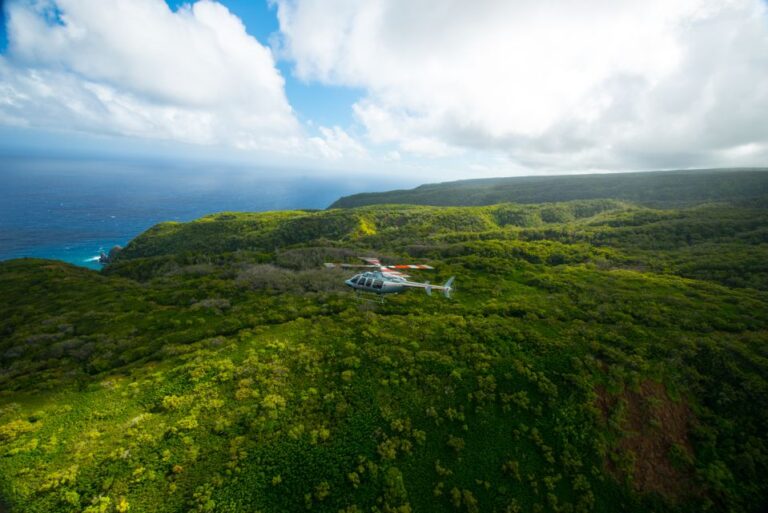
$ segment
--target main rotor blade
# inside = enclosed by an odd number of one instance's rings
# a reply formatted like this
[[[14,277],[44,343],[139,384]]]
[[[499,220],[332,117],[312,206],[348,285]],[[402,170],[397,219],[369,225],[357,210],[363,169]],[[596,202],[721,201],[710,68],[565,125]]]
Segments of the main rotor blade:
[[[399,264],[397,265],[390,265],[382,266],[382,268],[399,269],[413,269],[432,270],[435,268],[429,265],[421,264]]]
[[[330,268],[340,267],[343,268],[376,268],[383,271],[390,270],[403,269],[434,270],[434,267],[424,264],[406,264],[384,265],[376,258],[358,257],[369,263],[367,264],[358,264],[336,263],[324,263],[325,267]]]
[[[324,263],[325,268],[334,268],[338,267],[343,268],[377,268],[381,266],[376,265],[353,264],[339,263]]]

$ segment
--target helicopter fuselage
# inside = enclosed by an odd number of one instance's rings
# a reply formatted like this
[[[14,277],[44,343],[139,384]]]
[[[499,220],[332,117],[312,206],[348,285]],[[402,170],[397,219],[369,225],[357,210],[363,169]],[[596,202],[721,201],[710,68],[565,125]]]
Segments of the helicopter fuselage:
[[[392,276],[387,276],[380,272],[366,272],[357,275],[345,281],[346,285],[358,291],[379,294],[399,293],[405,290],[407,287],[401,284],[406,279]]]

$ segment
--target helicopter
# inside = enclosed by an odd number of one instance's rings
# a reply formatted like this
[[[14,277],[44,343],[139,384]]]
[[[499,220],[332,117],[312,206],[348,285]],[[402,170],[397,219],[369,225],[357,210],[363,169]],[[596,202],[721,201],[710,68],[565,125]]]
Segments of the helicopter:
[[[386,294],[398,293],[410,288],[420,288],[425,290],[426,294],[431,296],[433,290],[439,290],[446,298],[450,298],[453,288],[454,276],[450,277],[443,285],[434,285],[427,282],[416,282],[408,280],[409,276],[398,269],[425,270],[435,269],[429,265],[419,264],[383,265],[378,258],[360,257],[366,264],[325,263],[326,268],[368,268],[373,270],[358,274],[346,280],[345,284],[355,290],[357,294],[364,292],[376,294],[382,297]]]

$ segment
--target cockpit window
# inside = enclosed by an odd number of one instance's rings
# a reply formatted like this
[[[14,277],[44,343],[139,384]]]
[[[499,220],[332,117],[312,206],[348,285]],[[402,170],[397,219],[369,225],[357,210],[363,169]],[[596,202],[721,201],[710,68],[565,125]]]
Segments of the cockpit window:
[[[368,278],[365,283],[366,288],[367,287],[371,287],[373,280],[372,278]]]

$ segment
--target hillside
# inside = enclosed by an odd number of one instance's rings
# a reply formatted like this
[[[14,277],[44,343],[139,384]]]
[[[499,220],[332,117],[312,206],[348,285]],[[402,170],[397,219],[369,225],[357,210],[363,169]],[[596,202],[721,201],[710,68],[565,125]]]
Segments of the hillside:
[[[552,176],[533,176],[468,180],[424,185],[408,190],[399,190],[376,193],[362,193],[340,198],[328,208],[349,208],[379,204],[409,204],[443,206],[468,206],[489,205],[507,202],[520,203],[535,203],[607,198],[624,200],[653,207],[683,207],[707,202],[758,201],[765,203],[768,199],[768,169],[712,169],[632,173]]]
[[[138,237],[101,274],[54,261],[28,259],[0,262],[0,498],[11,512],[347,512],[634,512],[765,511],[768,502],[768,298],[768,208],[758,203],[657,209],[617,200],[583,200],[532,205],[506,204],[471,207],[377,206],[316,212],[217,213],[189,223],[162,223]],[[358,303],[342,283],[351,273],[322,267],[322,261],[355,261],[357,255],[379,256],[389,262],[427,262],[437,269],[413,277],[438,283],[455,274],[458,289],[453,300],[412,291],[391,297],[384,304]]]

